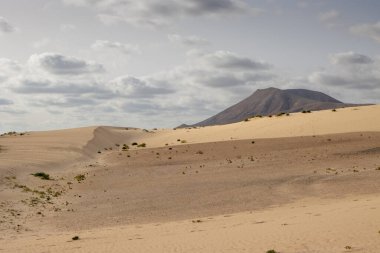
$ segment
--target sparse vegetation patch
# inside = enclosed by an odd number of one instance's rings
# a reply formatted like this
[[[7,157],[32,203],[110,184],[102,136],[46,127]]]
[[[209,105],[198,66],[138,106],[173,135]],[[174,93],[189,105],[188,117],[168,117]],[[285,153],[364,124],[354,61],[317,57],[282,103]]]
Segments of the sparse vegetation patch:
[[[75,179],[79,182],[83,181],[84,179],[85,181],[85,177],[86,178],[84,174],[79,174],[73,178]]]
[[[38,172],[31,175],[34,175],[32,176],[38,177],[43,180],[50,180],[50,175],[46,173],[42,172]]]

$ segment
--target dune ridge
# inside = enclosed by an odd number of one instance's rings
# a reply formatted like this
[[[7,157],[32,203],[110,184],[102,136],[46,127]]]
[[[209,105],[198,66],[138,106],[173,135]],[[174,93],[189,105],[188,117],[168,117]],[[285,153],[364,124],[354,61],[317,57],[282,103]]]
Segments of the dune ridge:
[[[257,118],[253,118],[246,122],[244,121],[226,125],[202,127],[200,128],[186,128],[173,130],[169,129],[158,130],[153,134],[140,134],[134,138],[135,141],[147,143],[149,147],[157,147],[164,146],[167,142],[170,146],[179,144],[178,139],[184,140],[188,143],[199,143],[246,139],[276,138],[306,136],[359,132],[375,132],[380,130],[380,117],[378,117],[380,110],[380,105],[374,105],[372,106],[353,107],[338,109],[334,112],[331,110],[317,111],[309,113],[294,113],[289,116],[284,115],[280,117],[275,116],[271,117]]]

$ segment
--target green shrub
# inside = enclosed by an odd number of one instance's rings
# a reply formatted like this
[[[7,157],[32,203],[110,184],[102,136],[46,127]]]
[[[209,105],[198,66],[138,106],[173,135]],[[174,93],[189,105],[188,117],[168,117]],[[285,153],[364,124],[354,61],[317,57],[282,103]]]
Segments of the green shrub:
[[[146,147],[146,143],[142,143],[142,144],[137,145],[137,147]]]
[[[79,182],[83,181],[84,179],[85,181],[85,175],[83,174],[79,174],[73,178],[75,179]]]
[[[32,176],[38,177],[43,180],[50,180],[50,175],[46,173],[42,172],[38,172],[31,175],[34,175]]]

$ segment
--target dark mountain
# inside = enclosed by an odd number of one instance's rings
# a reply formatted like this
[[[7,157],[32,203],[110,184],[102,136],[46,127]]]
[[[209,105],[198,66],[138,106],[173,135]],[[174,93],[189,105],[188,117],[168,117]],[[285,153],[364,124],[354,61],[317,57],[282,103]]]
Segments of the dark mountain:
[[[323,93],[304,89],[291,89],[283,90],[275,88],[269,88],[265,89],[260,89],[253,93],[252,95],[238,103],[215,115],[203,121],[191,126],[204,126],[228,124],[241,121],[247,118],[259,115],[265,116],[266,115],[275,115],[281,113],[290,113],[294,112],[322,110],[354,106],[354,104],[347,104],[337,100]]]

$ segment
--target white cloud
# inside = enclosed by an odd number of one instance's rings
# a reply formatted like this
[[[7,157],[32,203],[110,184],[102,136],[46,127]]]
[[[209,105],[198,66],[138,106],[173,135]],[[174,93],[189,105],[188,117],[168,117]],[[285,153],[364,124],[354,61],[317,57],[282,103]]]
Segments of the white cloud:
[[[16,28],[11,24],[10,23],[8,20],[3,17],[0,16],[0,34],[11,33],[16,31]]]
[[[0,58],[0,71],[1,69],[0,76],[0,88],[3,83],[4,83],[11,77],[17,75],[20,70],[21,72],[22,66],[16,61],[4,58]]]
[[[60,26],[60,30],[65,32],[72,31],[76,29],[76,26],[72,24],[61,24]]]
[[[379,22],[372,24],[361,24],[355,25],[350,27],[350,32],[357,35],[367,37],[372,39],[379,43],[380,43],[380,20]]]
[[[44,47],[48,45],[49,43],[50,45],[51,40],[48,38],[43,38],[43,39],[36,41],[32,44],[33,47],[37,49],[43,48]]]
[[[112,50],[116,50],[124,54],[127,54],[140,53],[140,49],[139,46],[130,44],[126,44],[118,42],[116,42],[105,40],[97,40],[92,44],[91,48],[97,50],[106,50],[104,49]]]

